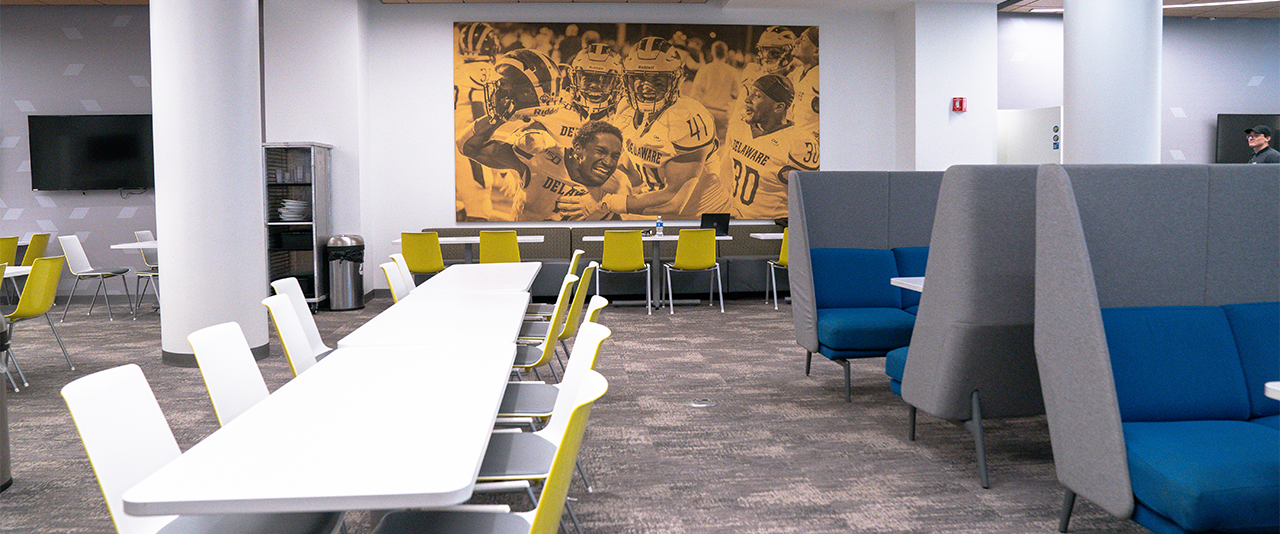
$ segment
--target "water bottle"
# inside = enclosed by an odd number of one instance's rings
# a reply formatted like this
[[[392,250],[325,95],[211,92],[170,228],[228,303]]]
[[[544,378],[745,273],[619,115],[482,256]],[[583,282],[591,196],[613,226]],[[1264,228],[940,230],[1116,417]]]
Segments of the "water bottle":
[[[655,231],[656,236],[663,236],[664,232],[662,216],[658,215],[656,220]]]

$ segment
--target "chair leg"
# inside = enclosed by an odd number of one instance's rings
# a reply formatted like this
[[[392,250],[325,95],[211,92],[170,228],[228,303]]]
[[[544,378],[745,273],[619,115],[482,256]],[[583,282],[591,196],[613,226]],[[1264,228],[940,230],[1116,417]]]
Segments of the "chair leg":
[[[909,411],[908,414],[908,441],[916,441],[916,432],[917,410],[915,406],[908,404]]]
[[[559,342],[562,350],[566,357],[571,354],[568,347],[564,340],[560,340]],[[568,370],[565,366],[564,360],[562,360],[560,352],[556,352],[556,357],[561,366],[561,371],[564,372]]]
[[[60,322],[64,322],[68,311],[76,290],[78,286],[78,282],[80,281],[80,277],[77,276],[73,283],[73,287],[68,297],[62,318],[61,317]]]
[[[670,314],[674,315],[674,303],[673,290],[670,276],[671,272],[671,268],[664,264],[664,269],[666,276],[666,282],[669,300],[668,301],[668,305],[670,310]]]
[[[977,459],[977,467],[980,485],[985,489],[989,488],[989,484],[986,461],[979,396],[976,390],[971,395],[971,402],[972,418],[963,425],[974,435]]]
[[[7,361],[11,363],[14,369],[17,370],[19,378],[20,378],[24,387],[28,387],[29,385],[17,361],[15,356],[10,348],[5,351],[6,353]],[[19,391],[16,384],[13,381],[12,377],[6,367],[6,374],[9,375],[9,379],[14,388],[15,393]]]
[[[772,291],[775,310],[779,310],[778,303],[778,294],[776,284],[776,270],[770,263],[769,268],[769,279],[770,285],[769,287]],[[768,292],[767,290],[766,303],[768,302]]]
[[[851,371],[849,362],[843,359],[838,361],[843,368],[844,372],[846,399],[847,402],[851,403]]]
[[[127,283],[123,275],[118,277],[121,281],[123,287],[126,294],[126,301],[129,307],[131,314],[134,314],[136,318],[133,305],[133,296],[129,294]]]
[[[580,459],[575,461],[577,470],[588,493],[593,493],[594,491],[593,486],[588,478],[582,465]]]
[[[99,282],[94,293],[89,310],[86,314],[86,316],[90,316],[95,306],[96,302],[96,298],[103,289],[105,280],[102,276],[98,278]],[[110,317],[111,310],[110,309],[109,299],[108,297],[107,303]]]
[[[69,355],[54,325],[52,320],[47,313],[44,315],[58,343],[71,370],[75,370],[74,364],[70,361]]]
[[[653,303],[651,295],[651,275],[650,268],[646,263],[645,272],[645,280],[646,298],[647,314],[651,316],[653,308]]]
[[[805,375],[808,376],[810,375],[810,371],[812,358],[812,351],[806,351],[805,368]]]
[[[578,520],[571,504],[572,499],[566,499],[565,507],[569,514],[570,519],[576,533],[579,534],[583,534]]]
[[[723,313],[725,313],[723,297],[723,286],[719,266],[717,263],[715,271],[715,277],[719,294],[720,310]]]
[[[1058,532],[1063,533],[1068,532],[1069,521],[1073,510],[1076,495],[1071,489],[1066,489],[1059,519]]]

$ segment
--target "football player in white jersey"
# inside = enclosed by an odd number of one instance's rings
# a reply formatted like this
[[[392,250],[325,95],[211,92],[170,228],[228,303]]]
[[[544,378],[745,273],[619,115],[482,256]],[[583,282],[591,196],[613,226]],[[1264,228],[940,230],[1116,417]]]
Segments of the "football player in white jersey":
[[[819,61],[818,26],[806,28],[797,41],[794,54],[797,61],[797,66],[790,75],[795,85],[795,100],[790,109],[790,118],[798,127],[817,131],[819,127]]]
[[[622,66],[620,58],[606,44],[592,43],[578,53],[566,71],[568,96],[563,107],[552,113],[540,116],[536,120],[542,123],[544,129],[554,135],[561,146],[569,146],[576,131],[583,123],[592,120],[612,121],[617,111],[621,95],[621,82]]]
[[[640,41],[623,61],[623,84],[630,108],[617,118],[623,134],[627,159],[621,167],[630,179],[631,193],[622,199],[621,193],[608,197],[607,209],[615,213],[688,219],[697,218],[701,213],[726,211],[728,200],[716,174],[719,167],[718,143],[714,136],[716,123],[703,105],[692,98],[680,96],[678,86],[684,66],[676,50],[660,37],[646,37]],[[588,198],[562,199],[564,210],[569,213],[589,213],[597,209]]]
[[[460,130],[484,114],[484,84],[492,75],[494,60],[501,48],[497,32],[491,25],[484,23],[457,24],[456,40],[459,65],[455,67],[455,131]],[[456,221],[485,221],[494,217],[491,194],[496,174],[460,154],[455,152],[456,202]]]
[[[756,79],[745,95],[743,120],[734,122],[730,127],[731,144],[726,152],[733,173],[732,214],[738,219],[775,219],[787,216],[787,195],[788,173],[793,170],[817,170],[819,161],[817,138],[811,130],[796,127],[787,117],[795,95],[793,84],[788,77],[775,74],[767,74]]]
[[[559,68],[544,54],[528,48],[507,53],[497,63],[495,80],[486,86],[486,115],[464,128],[457,140],[459,152],[489,168],[515,170],[519,173],[520,190],[513,202],[514,221],[569,220],[564,215],[556,212],[557,201],[564,197],[595,196],[597,205],[606,192],[620,191],[620,180],[613,177],[621,154],[622,136],[616,127],[601,121],[589,122],[578,128],[570,143],[561,143],[559,134],[548,131],[541,120],[563,109],[559,104]],[[602,218],[608,215],[597,208],[591,212],[575,214],[574,219]],[[503,139],[495,139],[495,132],[508,123],[518,128]],[[612,179],[612,186],[604,187]]]

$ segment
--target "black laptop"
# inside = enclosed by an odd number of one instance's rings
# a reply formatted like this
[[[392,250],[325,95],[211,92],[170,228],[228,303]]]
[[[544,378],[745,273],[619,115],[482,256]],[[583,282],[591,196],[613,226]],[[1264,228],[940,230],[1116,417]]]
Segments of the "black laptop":
[[[715,228],[717,236],[727,236],[730,219],[730,214],[726,213],[705,213],[701,215],[701,228]]]

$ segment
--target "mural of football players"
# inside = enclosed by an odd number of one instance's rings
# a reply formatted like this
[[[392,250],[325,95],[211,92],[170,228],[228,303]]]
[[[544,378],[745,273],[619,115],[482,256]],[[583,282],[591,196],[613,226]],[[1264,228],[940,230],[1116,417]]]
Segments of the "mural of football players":
[[[455,131],[459,131],[476,119],[484,115],[484,85],[492,74],[494,61],[501,47],[497,31],[491,25],[484,23],[472,23],[462,26],[455,37],[460,61],[455,69],[454,91]],[[456,208],[458,221],[487,221],[493,216],[491,192],[496,174],[456,152]]]
[[[714,136],[714,120],[702,103],[679,94],[679,84],[684,72],[684,64],[676,50],[661,37],[644,37],[623,60],[623,85],[630,107],[617,118],[622,130],[627,159],[622,167],[630,179],[632,194],[624,199],[612,198],[608,204],[614,211],[637,215],[689,219],[699,217],[701,213],[726,211],[728,200],[716,174],[719,166],[718,144]],[[566,199],[577,210],[592,211],[590,206]]]
[[[496,64],[496,80],[486,88],[487,115],[468,125],[457,139],[459,151],[476,162],[494,169],[511,169],[519,174],[520,190],[513,202],[512,214],[516,220],[531,221],[601,218],[610,215],[599,209],[569,217],[556,211],[557,203],[562,197],[594,196],[597,207],[606,193],[621,191],[621,177],[614,177],[622,150],[622,134],[616,127],[602,121],[591,121],[578,128],[569,145],[562,143],[560,136],[547,130],[541,118],[562,108],[558,104],[560,82],[559,71],[549,57],[538,51],[522,49],[505,54]],[[495,139],[495,132],[509,123],[517,128],[503,139]]]
[[[734,122],[730,129],[731,144],[726,153],[732,173],[733,184],[732,199],[732,214],[738,219],[775,219],[787,216],[787,195],[788,173],[793,170],[817,170],[819,161],[818,142],[812,131],[798,128],[787,118],[795,97],[795,89],[790,78],[776,74],[767,74],[757,78],[745,94],[743,120]]]
[[[790,73],[796,89],[795,101],[791,107],[791,120],[800,128],[818,130],[819,102],[819,62],[818,27],[814,26],[804,30],[798,39],[795,48],[796,68]]]
[[[536,120],[542,123],[542,127],[556,137],[562,146],[568,146],[580,126],[590,120],[611,120],[616,114],[622,91],[621,86],[622,65],[620,57],[604,44],[594,43],[580,51],[569,65],[562,69],[566,76],[560,85],[565,88],[563,107],[539,114]]]

